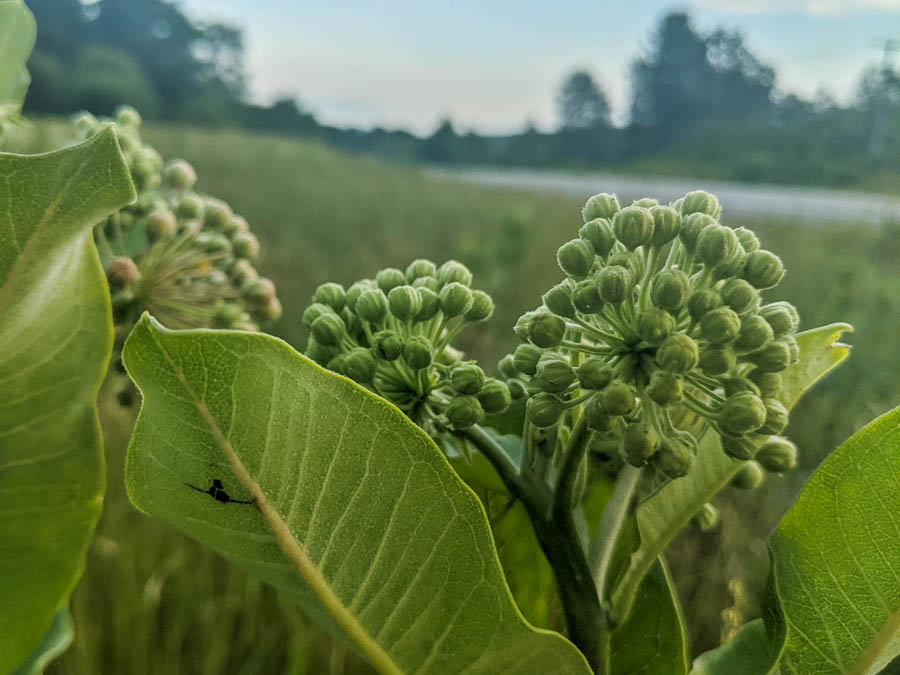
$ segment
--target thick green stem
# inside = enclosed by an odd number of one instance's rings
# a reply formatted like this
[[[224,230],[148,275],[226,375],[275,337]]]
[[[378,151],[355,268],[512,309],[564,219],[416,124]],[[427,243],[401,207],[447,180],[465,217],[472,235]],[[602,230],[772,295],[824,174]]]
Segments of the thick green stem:
[[[515,497],[525,500],[525,495],[519,470],[500,445],[490,437],[481,426],[476,424],[462,431],[463,436],[473,443],[491,463],[499,475],[504,484]]]

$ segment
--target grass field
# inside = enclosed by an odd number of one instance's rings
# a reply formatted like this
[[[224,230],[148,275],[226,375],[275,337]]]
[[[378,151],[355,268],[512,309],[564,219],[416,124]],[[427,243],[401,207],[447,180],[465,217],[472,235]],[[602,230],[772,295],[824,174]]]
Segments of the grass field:
[[[540,303],[540,294],[562,276],[555,263],[555,248],[574,236],[580,223],[580,202],[566,197],[491,189],[427,178],[412,168],[341,155],[322,146],[272,137],[176,128],[150,128],[144,136],[167,157],[183,156],[197,166],[200,189],[226,200],[248,219],[264,246],[261,271],[275,280],[286,312],[272,331],[300,348],[305,340],[300,317],[313,289],[323,281],[351,282],[390,265],[403,267],[414,257],[457,258],[472,266],[477,283],[493,294],[499,308],[492,321],[467,335],[463,345],[489,365],[517,344],[510,328],[518,315]],[[137,513],[127,502],[122,484],[123,457],[132,413],[102,402],[107,441],[109,490],[104,515],[88,558],[86,573],[72,600],[77,632],[75,646],[47,671],[55,674],[112,673],[272,673],[367,672],[358,658],[315,631],[295,608],[281,604],[276,594],[161,523]],[[758,590],[765,573],[765,536],[811,469],[858,426],[900,401],[900,361],[895,344],[900,330],[900,233],[894,225],[877,228],[798,228],[786,222],[730,222],[755,229],[765,245],[782,255],[789,272],[777,295],[798,305],[806,328],[835,321],[851,322],[857,329],[848,339],[855,347],[851,360],[806,398],[797,408],[789,432],[804,456],[801,471],[758,492],[724,499],[725,527],[714,535],[687,535],[677,542],[671,554],[697,649],[718,644],[721,610],[732,604],[726,586],[731,577],[742,578],[752,595]],[[693,570],[706,570],[697,556],[713,559],[721,578],[701,579]],[[757,514],[751,524],[733,527],[729,519],[738,512]],[[726,563],[725,555],[745,554],[749,563]]]

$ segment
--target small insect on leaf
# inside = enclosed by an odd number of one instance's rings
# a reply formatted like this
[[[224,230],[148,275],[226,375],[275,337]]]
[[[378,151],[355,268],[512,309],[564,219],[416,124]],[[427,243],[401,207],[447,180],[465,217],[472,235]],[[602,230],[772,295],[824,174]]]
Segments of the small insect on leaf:
[[[212,484],[207,490],[188,483],[184,484],[197,491],[209,495],[221,503],[250,504],[254,504],[256,499],[246,500],[240,500],[232,498],[225,490],[221,479],[213,479]]]

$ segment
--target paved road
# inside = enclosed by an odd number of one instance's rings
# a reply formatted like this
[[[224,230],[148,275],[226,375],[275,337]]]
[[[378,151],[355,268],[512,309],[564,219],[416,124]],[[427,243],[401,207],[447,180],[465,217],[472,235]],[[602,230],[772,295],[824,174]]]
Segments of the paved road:
[[[816,188],[790,187],[692,179],[616,175],[600,173],[586,174],[520,169],[469,168],[450,170],[428,170],[431,175],[488,185],[557,192],[585,198],[599,192],[613,192],[623,201],[650,195],[664,202],[671,201],[694,189],[703,188],[713,193],[719,198],[726,216],[743,216],[791,218],[809,223],[844,222],[882,223],[889,220],[900,221],[900,197]]]

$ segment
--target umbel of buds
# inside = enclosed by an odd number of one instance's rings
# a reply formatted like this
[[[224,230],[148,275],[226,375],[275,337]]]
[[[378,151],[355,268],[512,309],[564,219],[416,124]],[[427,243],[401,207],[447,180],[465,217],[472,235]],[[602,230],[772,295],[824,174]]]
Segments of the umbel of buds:
[[[788,422],[788,411],[779,399],[782,372],[800,357],[795,335],[800,320],[794,307],[785,302],[766,302],[760,295],[778,284],[784,275],[783,263],[774,253],[761,249],[758,238],[746,228],[733,229],[720,222],[721,208],[714,195],[697,190],[667,206],[647,198],[622,208],[614,195],[598,194],[587,201],[578,238],[561,245],[556,258],[565,278],[545,293],[542,306],[520,317],[514,329],[523,344],[499,363],[510,391],[515,397],[527,397],[526,416],[535,427],[570,427],[581,418],[595,434],[617,443],[623,460],[636,467],[650,465],[664,481],[682,476],[692,469],[700,437],[710,428],[721,436],[723,451],[737,460],[757,459],[735,482],[746,488],[761,483],[761,469],[781,473],[796,465],[796,447],[780,436]]]
[[[346,289],[337,283],[326,283],[317,288],[303,314],[303,321],[310,333],[306,354],[328,369],[343,374],[395,404],[414,421],[427,430],[464,429],[483,420],[486,414],[499,413],[508,407],[511,400],[508,388],[502,381],[487,376],[475,363],[462,360],[462,354],[451,346],[452,340],[469,325],[487,320],[493,312],[493,302],[486,292],[471,288],[472,274],[462,263],[450,259],[438,267],[429,260],[420,259],[412,262],[405,270],[390,268],[379,271],[374,278],[357,281]]]
[[[114,122],[116,134],[138,193],[136,202],[113,214],[95,228],[95,237],[105,265],[112,296],[116,334],[120,343],[142,311],[148,311],[170,328],[214,327],[254,330],[279,318],[283,312],[273,282],[260,276],[253,264],[259,253],[259,244],[244,218],[234,214],[226,202],[193,191],[198,175],[188,162],[177,158],[167,162],[151,147],[143,143],[140,136],[141,117],[133,108],[123,107],[116,112],[114,120],[100,121],[85,112],[75,118],[77,133],[82,137],[93,135],[103,123]]]

